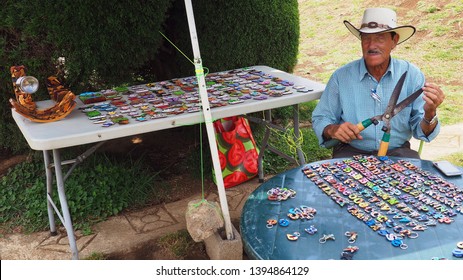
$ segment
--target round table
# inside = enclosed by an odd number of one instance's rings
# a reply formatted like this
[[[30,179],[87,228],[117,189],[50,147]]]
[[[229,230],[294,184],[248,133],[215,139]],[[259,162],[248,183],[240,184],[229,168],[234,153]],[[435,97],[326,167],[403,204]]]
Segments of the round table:
[[[261,185],[249,196],[243,208],[240,225],[244,249],[249,258],[254,259],[284,260],[325,259],[340,259],[341,253],[349,246],[357,246],[359,250],[352,255],[354,259],[396,259],[429,260],[434,258],[443,259],[459,259],[452,255],[452,251],[457,248],[457,244],[463,241],[463,217],[461,213],[454,217],[454,222],[450,224],[438,224],[423,231],[416,231],[419,235],[416,239],[406,238],[402,241],[408,245],[407,250],[392,246],[389,241],[347,211],[346,206],[341,207],[312,182],[302,171],[304,167],[314,164],[332,163],[344,159],[331,159],[301,166],[277,175]],[[456,185],[461,189],[463,185],[463,180],[462,176],[447,177],[435,169],[430,161],[413,159],[404,159],[423,170],[429,171]],[[290,220],[287,215],[290,209],[303,206],[317,209],[313,219]],[[296,190],[296,197],[281,201],[269,200],[267,193],[270,189],[278,187]],[[277,224],[272,227],[266,227],[269,219],[279,220],[286,219],[290,222],[288,226],[281,226]],[[356,232],[358,236],[354,244],[349,242],[345,232]],[[335,239],[320,243],[320,238],[333,233]],[[298,239],[292,241],[287,238],[287,234],[292,234],[297,231],[300,235]],[[318,230],[312,236],[304,230],[312,225]],[[391,157],[394,162],[400,159]]]

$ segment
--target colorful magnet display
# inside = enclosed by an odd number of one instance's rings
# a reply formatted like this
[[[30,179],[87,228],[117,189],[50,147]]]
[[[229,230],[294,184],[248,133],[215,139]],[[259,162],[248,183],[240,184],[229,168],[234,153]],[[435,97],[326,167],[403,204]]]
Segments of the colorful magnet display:
[[[363,156],[358,155],[351,158],[319,164],[309,164],[303,167],[302,171],[306,177],[341,207],[345,208],[352,215],[363,222],[379,235],[385,237],[395,248],[408,249],[404,239],[419,237],[418,231],[423,231],[441,224],[452,224],[457,215],[462,214],[463,202],[463,189],[428,171],[423,170],[404,159],[395,162],[387,157]]]
[[[108,127],[114,124],[127,124],[132,120],[141,122],[153,119],[163,118],[173,115],[197,112],[201,110],[201,106],[196,77],[185,77],[187,78],[176,79],[127,87],[121,87],[93,92],[86,92],[79,94],[79,98],[85,105],[81,109],[93,123]],[[238,104],[252,100],[260,101],[289,94],[313,91],[305,86],[297,85],[290,81],[279,78],[253,68],[243,68],[229,71],[207,74],[206,80],[209,103],[211,108]],[[89,114],[88,111],[96,111],[101,114],[93,113]]]

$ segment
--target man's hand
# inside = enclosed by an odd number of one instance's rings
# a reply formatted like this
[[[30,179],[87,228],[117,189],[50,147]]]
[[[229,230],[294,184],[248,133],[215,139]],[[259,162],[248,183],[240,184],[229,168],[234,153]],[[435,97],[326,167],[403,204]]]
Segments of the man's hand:
[[[326,140],[332,139],[336,139],[342,142],[347,143],[351,142],[353,140],[361,140],[363,139],[361,135],[360,134],[360,130],[356,125],[349,122],[345,122],[345,123],[338,125],[333,124],[331,125],[326,126],[323,132],[323,136],[324,136]]]
[[[426,119],[432,119],[436,114],[437,107],[442,103],[445,97],[444,93],[443,92],[440,88],[440,87],[435,84],[431,83],[425,83],[424,87],[423,88],[423,94],[424,94],[423,98],[425,102],[426,102],[424,106],[425,116]]]
[[[423,90],[423,94],[424,94],[423,98],[425,102],[424,108],[424,119],[428,121],[421,121],[421,126],[423,133],[427,136],[431,134],[434,130],[438,122],[430,124],[429,122],[437,113],[437,108],[444,100],[445,96],[443,92],[440,87],[432,83],[425,83]]]

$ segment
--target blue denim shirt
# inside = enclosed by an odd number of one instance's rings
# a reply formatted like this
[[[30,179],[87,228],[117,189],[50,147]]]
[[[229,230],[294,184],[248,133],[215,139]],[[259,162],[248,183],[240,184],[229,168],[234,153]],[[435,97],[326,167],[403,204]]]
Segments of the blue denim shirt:
[[[327,125],[348,122],[356,124],[374,116],[384,113],[395,85],[405,71],[408,71],[402,90],[397,103],[404,99],[423,86],[425,81],[424,74],[415,66],[407,61],[391,58],[388,69],[379,82],[373,76],[369,74],[363,58],[345,65],[334,72],[329,81],[312,115],[313,127],[321,146],[324,144],[323,131]],[[391,119],[391,136],[389,144],[389,149],[400,147],[412,137],[429,142],[437,136],[440,130],[440,122],[432,133],[426,137],[421,128],[420,123],[424,115],[423,107],[425,103],[421,95],[412,103]],[[378,150],[384,132],[381,129],[383,125],[381,121],[377,126],[372,125],[361,132],[364,140],[354,140],[349,144],[355,148],[367,151]],[[378,98],[372,98],[372,92],[376,93]]]

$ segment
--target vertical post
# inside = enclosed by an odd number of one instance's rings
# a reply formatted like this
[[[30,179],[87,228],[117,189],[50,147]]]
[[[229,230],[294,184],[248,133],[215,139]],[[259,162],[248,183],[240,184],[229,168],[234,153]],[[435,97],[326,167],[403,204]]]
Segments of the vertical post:
[[[301,165],[306,164],[304,154],[302,150],[302,148],[299,144],[300,133],[299,126],[299,105],[294,103],[293,108],[293,118],[294,136],[296,145],[296,149],[298,157],[298,164]]]
[[[46,174],[47,199],[47,208],[49,220],[50,232],[52,236],[58,235],[57,234],[55,222],[53,208],[50,201],[52,198],[53,188],[52,184],[53,182],[52,173],[51,169],[52,167],[50,163],[49,151],[45,150],[43,152],[44,162]]]
[[[61,206],[63,221],[62,221],[66,230],[68,237],[69,244],[71,249],[73,259],[78,259],[78,251],[75,237],[71,218],[64,187],[64,183],[62,173],[61,164],[61,160],[59,150],[55,149],[53,151],[53,158],[55,169],[56,182],[58,191],[59,198]]]
[[[218,156],[218,152],[212,120],[206,87],[204,72],[201,59],[198,40],[196,32],[196,28],[191,0],[185,0],[185,4],[192,46],[194,57],[194,61],[196,76],[198,80],[199,93],[201,98],[203,115],[206,127],[212,160],[217,184],[220,203],[224,219],[226,235],[228,240],[232,240],[234,239],[225,190],[220,163]]]

